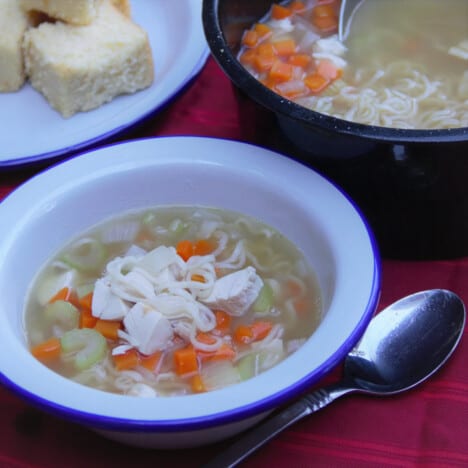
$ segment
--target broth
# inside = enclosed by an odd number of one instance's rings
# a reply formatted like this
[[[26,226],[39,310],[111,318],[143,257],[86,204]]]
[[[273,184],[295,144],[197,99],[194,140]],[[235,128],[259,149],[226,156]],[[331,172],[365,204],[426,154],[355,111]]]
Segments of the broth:
[[[252,377],[272,367],[300,347],[321,321],[321,299],[315,276],[300,251],[278,231],[252,218],[233,212],[203,207],[171,206],[127,213],[100,223],[70,242],[42,268],[29,291],[25,314],[26,333],[33,355],[54,371],[83,384],[106,391],[147,397],[181,395],[218,389]]]

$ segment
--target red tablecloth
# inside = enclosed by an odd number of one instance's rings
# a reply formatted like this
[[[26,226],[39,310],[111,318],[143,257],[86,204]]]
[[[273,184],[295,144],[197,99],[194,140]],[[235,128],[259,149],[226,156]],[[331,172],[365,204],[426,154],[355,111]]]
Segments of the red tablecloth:
[[[285,431],[244,463],[245,467],[349,467],[422,466],[427,467],[468,466],[468,340],[466,331],[459,347],[444,368],[426,383],[407,393],[383,399],[360,396],[345,397]],[[86,429],[41,412],[0,387],[0,467],[14,468],[25,467],[191,467],[200,465],[222,450],[226,443],[194,449],[168,452],[130,448],[107,440]],[[200,75],[162,112],[126,138],[189,134],[253,141],[254,133],[250,125],[264,128],[267,141],[269,121],[251,122],[246,125],[230,83],[211,58]],[[468,257],[447,261],[407,261],[383,260],[383,287],[379,309],[407,294],[420,290],[434,288],[447,288],[457,293],[468,304]],[[35,167],[0,171],[0,200],[18,185],[43,169]],[[336,369],[331,378],[339,378],[340,369]]]

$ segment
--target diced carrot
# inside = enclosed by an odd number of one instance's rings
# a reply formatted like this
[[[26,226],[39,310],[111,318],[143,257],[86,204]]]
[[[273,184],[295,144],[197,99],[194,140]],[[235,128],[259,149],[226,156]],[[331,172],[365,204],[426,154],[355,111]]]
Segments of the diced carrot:
[[[214,344],[216,341],[216,339],[211,335],[209,333],[199,332],[196,336],[197,341],[201,342],[202,343],[210,345],[210,344]]]
[[[299,315],[304,315],[309,309],[310,311],[310,305],[309,301],[305,298],[299,298],[295,300],[294,299],[293,304],[294,308]]]
[[[281,56],[282,57],[287,57],[295,53],[297,48],[296,42],[292,39],[288,39],[284,39],[275,41],[272,43],[277,55]]]
[[[43,362],[49,362],[56,359],[60,356],[61,352],[61,343],[59,338],[53,337],[45,341],[32,347],[31,350],[32,355],[37,359]]]
[[[258,321],[248,325],[242,325],[238,326],[234,332],[234,340],[239,343],[244,344],[249,344],[255,341],[261,340],[266,337],[271,330],[273,326],[272,322],[262,321]]]
[[[305,11],[305,5],[302,1],[294,0],[289,6],[289,7],[293,13],[301,13]]]
[[[318,18],[313,18],[312,23],[313,21],[314,26],[318,28],[321,32],[331,32],[336,30],[338,26],[338,19],[335,17],[316,17]]]
[[[68,287],[63,287],[63,288],[59,290],[56,294],[49,299],[49,303],[52,303],[58,301],[58,300],[67,301],[68,296],[69,298],[70,291]]]
[[[219,336],[223,336],[229,333],[232,321],[232,317],[226,312],[222,310],[215,310],[214,312],[216,320],[216,325],[212,333]]]
[[[331,82],[317,73],[314,73],[309,75],[304,78],[304,82],[305,84],[313,94],[317,94],[324,90],[328,85]]]
[[[290,9],[284,6],[274,3],[271,8],[271,17],[276,20],[283,19],[288,17],[291,16],[292,12]]]
[[[254,49],[247,49],[240,55],[239,60],[243,65],[253,65],[255,60],[256,54],[256,50]]]
[[[255,68],[258,72],[265,72],[270,70],[275,60],[275,57],[261,56],[257,54],[254,60],[254,64]]]
[[[158,351],[150,355],[140,355],[140,365],[148,370],[152,372],[156,369],[162,357],[162,352]]]
[[[263,23],[257,23],[254,25],[254,29],[257,33],[261,39],[264,39],[272,33],[272,32],[271,28],[267,25]]]
[[[330,80],[334,80],[342,76],[342,70],[338,68],[334,63],[329,60],[321,60],[317,66],[317,73],[326,79]]]
[[[312,17],[315,18],[332,17],[336,17],[336,13],[335,9],[333,5],[329,3],[322,3],[324,4],[319,4],[315,6],[312,10]]]
[[[91,292],[78,299],[80,307],[81,308],[91,309],[92,307],[93,292]]]
[[[69,302],[78,308],[80,306],[77,294],[76,293],[73,289],[66,287],[64,287],[58,291],[50,300],[49,298],[49,303],[52,303],[57,301],[60,300],[64,301]]]
[[[183,375],[193,373],[198,370],[198,364],[197,355],[195,350],[193,346],[189,345],[189,346],[174,351],[174,360],[175,370],[178,375]]]
[[[195,393],[202,393],[206,391],[206,388],[200,374],[196,373],[198,374],[193,375],[190,381],[192,390]]]
[[[285,63],[280,60],[276,60],[272,66],[269,72],[269,78],[275,81],[287,81],[291,79],[293,71],[293,66],[289,64]]]
[[[114,320],[108,320],[98,319],[95,324],[94,328],[101,333],[104,337],[114,341],[119,338],[118,334],[118,330],[122,329],[122,322]]]
[[[111,355],[115,366],[118,371],[127,370],[136,368],[139,364],[139,356],[138,352],[134,347],[121,354]]]
[[[82,328],[94,328],[98,320],[98,318],[92,315],[92,313],[91,309],[86,308],[82,308],[80,312],[79,323],[79,327]]]
[[[254,338],[255,341],[264,339],[269,333],[274,325],[270,322],[266,321],[256,321],[251,324],[251,327]]]
[[[183,240],[179,242],[178,243],[176,247],[177,254],[185,261],[187,261],[193,254],[193,243],[189,240]]]
[[[202,256],[207,255],[211,253],[215,250],[215,246],[213,242],[207,239],[200,239],[195,242],[195,243],[193,247],[193,255],[197,255]]]
[[[194,281],[204,283],[206,282],[205,278],[202,275],[198,274],[194,274],[191,276],[191,280]]]
[[[288,59],[288,63],[294,66],[302,67],[303,68],[307,67],[310,63],[311,62],[311,58],[310,56],[306,54],[298,53],[299,54],[294,54],[289,57]]]
[[[292,280],[288,280],[285,285],[285,292],[287,296],[299,296],[302,292],[302,288],[300,284],[296,281]]]
[[[138,245],[139,245],[146,242],[154,242],[155,240],[155,234],[148,229],[141,229],[137,234],[134,242]]]
[[[257,32],[254,30],[249,29],[251,30],[246,30],[243,35],[241,41],[242,45],[252,48],[256,46],[257,45],[259,40],[259,36]]]
[[[227,343],[223,343],[220,347],[209,356],[209,360],[233,360],[236,356],[236,352],[232,346],[231,346]]]
[[[271,90],[275,92],[277,92],[275,88],[276,84],[277,84],[276,80],[270,79],[268,75],[266,78],[258,80],[262,83],[262,84]]]
[[[312,22],[316,27],[322,31],[326,32],[331,31],[336,29],[338,25],[338,20],[335,8],[333,4],[328,3],[326,4],[320,4],[315,6],[312,11]]]

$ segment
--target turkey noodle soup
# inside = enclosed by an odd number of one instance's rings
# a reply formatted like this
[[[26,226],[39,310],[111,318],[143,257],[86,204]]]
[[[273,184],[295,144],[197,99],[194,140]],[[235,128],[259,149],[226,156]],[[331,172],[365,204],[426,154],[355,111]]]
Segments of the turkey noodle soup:
[[[278,231],[252,218],[233,212],[204,207],[172,206],[132,212],[105,221],[74,239],[43,267],[32,284],[25,311],[25,327],[32,354],[52,370],[79,383],[109,392],[148,397],[190,394],[218,389],[250,378],[272,367],[300,347],[316,328],[321,320],[321,300],[315,276],[300,251]]]
[[[251,74],[272,90],[286,98],[312,110],[349,121],[384,127],[407,129],[448,129],[468,126],[468,2],[460,0],[415,0],[369,1],[363,3],[353,20],[349,35],[344,43],[340,42],[337,35],[340,0],[310,0],[273,4],[267,16],[243,34],[239,60]]]

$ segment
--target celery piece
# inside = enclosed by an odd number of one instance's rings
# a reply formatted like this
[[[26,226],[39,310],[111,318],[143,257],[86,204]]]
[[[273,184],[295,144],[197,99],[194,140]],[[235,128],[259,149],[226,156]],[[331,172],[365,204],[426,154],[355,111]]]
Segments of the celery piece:
[[[254,312],[259,312],[257,313],[265,312],[265,313],[269,311],[273,305],[274,301],[274,293],[272,288],[266,281],[261,289],[258,296],[252,306]]]
[[[79,370],[84,370],[89,368],[104,358],[106,353],[107,345],[106,339],[96,330],[87,328],[79,329],[75,328],[75,329],[68,331],[62,336],[61,341],[62,351],[66,353],[74,353],[76,352],[74,361],[75,367]]]
[[[257,353],[253,353],[245,356],[238,361],[237,367],[240,377],[242,381],[249,379],[255,375],[256,375],[256,368],[255,370],[256,365]]]
[[[53,302],[46,305],[44,309],[44,316],[48,322],[58,324],[68,331],[78,326],[79,318],[79,311],[74,305],[69,302],[62,300],[58,300]]]
[[[92,271],[101,270],[103,266],[103,262],[105,258],[105,249],[103,244],[97,240],[90,237],[87,237],[79,240],[72,245],[65,254],[63,258],[63,261],[70,266],[78,271]]]

